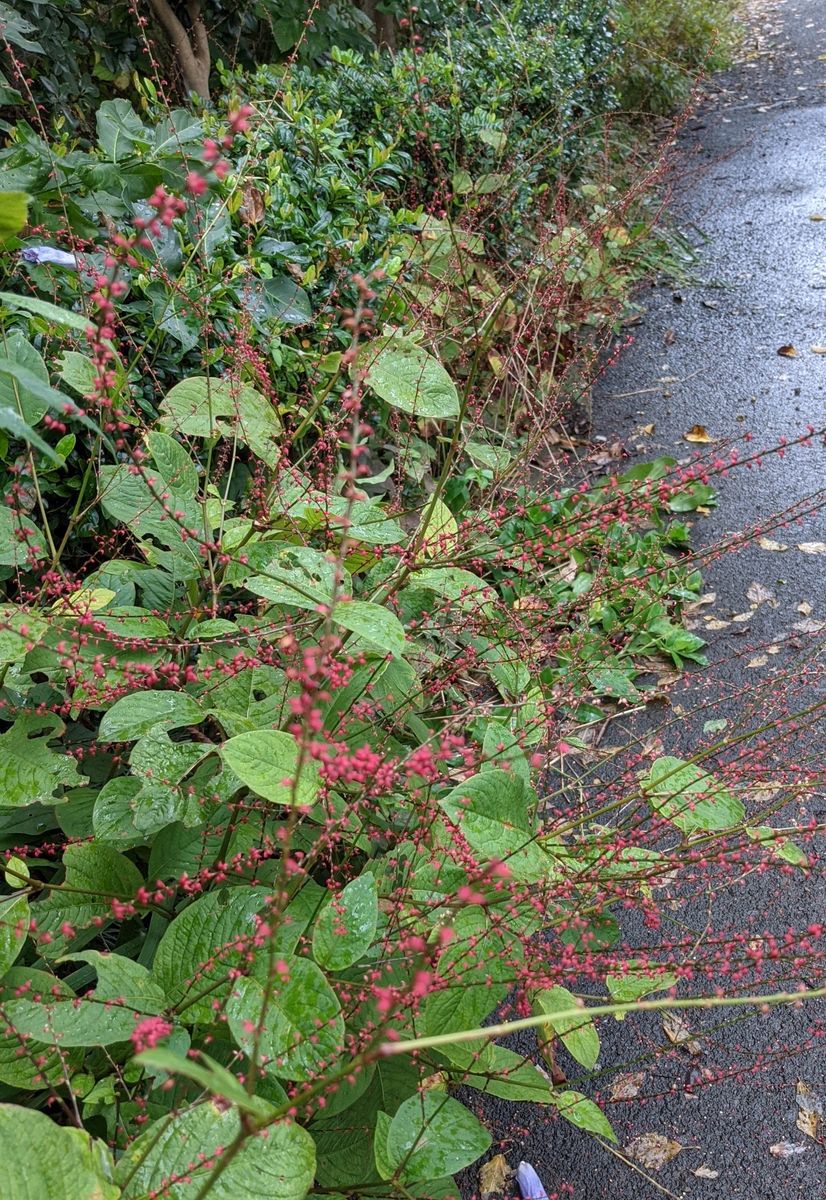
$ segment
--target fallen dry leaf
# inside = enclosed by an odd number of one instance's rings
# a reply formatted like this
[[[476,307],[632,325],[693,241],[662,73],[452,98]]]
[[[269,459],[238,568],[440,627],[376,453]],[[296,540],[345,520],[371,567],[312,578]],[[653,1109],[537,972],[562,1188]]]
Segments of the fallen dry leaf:
[[[786,1158],[801,1154],[805,1152],[807,1148],[805,1145],[801,1144],[792,1143],[788,1141],[782,1141],[769,1146],[769,1151],[774,1157],[781,1158]]]
[[[639,427],[639,432],[641,435],[650,436],[654,434],[655,428],[655,423],[650,423]]]
[[[796,1127],[807,1136],[813,1139],[817,1139],[819,1119],[824,1116],[824,1108],[822,1098],[808,1085],[802,1081],[798,1081],[796,1085],[796,1100],[798,1111],[796,1122]]]
[[[612,1082],[610,1093],[612,1100],[625,1100],[635,1098],[639,1093],[645,1081],[645,1073],[641,1072],[618,1074]]]
[[[767,655],[761,654],[762,655],[757,655],[750,659],[746,665],[749,668],[756,669],[765,666],[768,661]]]
[[[810,351],[815,354],[822,355],[826,355],[826,346],[817,345],[813,345],[810,347]]]
[[[709,617],[706,620],[705,628],[710,631],[715,631],[726,628],[730,625],[730,622],[718,619],[713,619]]]
[[[732,620],[737,623],[743,623],[749,621],[753,615],[753,610],[733,615]]]
[[[789,549],[788,545],[765,537],[759,537],[757,542],[761,549],[768,551],[784,552]]]
[[[713,443],[715,439],[711,436],[704,425],[696,424],[682,435],[684,440],[693,443],[697,443],[706,444]]]
[[[822,214],[818,213],[814,213],[809,215],[809,220],[816,222],[822,221],[826,220],[826,216]],[[826,61],[826,55],[822,55],[818,57],[822,61]]]
[[[749,586],[747,590],[747,598],[757,607],[765,603],[769,604],[772,607],[777,607],[777,601],[774,593],[763,585],[754,580]]]
[[[826,543],[822,542],[806,542],[797,545],[797,549],[804,553],[814,555],[826,555]]]
[[[798,352],[793,344],[784,344],[777,349],[777,354],[780,356],[790,358],[795,358],[798,356]]]
[[[624,1147],[625,1153],[650,1170],[658,1170],[682,1151],[683,1145],[658,1133],[649,1133],[635,1137]]]
[[[811,605],[808,601],[801,601],[801,603],[797,605],[797,611],[806,617],[811,616],[813,609]]]
[[[250,184],[245,184],[242,190],[242,202],[239,209],[239,213],[245,224],[258,224],[263,221],[265,214],[264,198],[261,192]]]
[[[479,1183],[482,1200],[495,1194],[504,1194],[509,1177],[512,1173],[503,1154],[498,1154],[479,1169]]]
[[[692,1055],[699,1055],[702,1051],[700,1044],[693,1036],[690,1027],[683,1017],[674,1012],[667,1012],[663,1015],[662,1022],[664,1031],[669,1040]]]
[[[701,1166],[693,1170],[692,1173],[695,1177],[710,1179],[717,1179],[719,1176],[719,1172],[704,1165]]]
[[[812,618],[806,618],[804,620],[794,623],[792,627],[794,631],[811,634],[816,634],[822,632],[826,627],[826,622]]]

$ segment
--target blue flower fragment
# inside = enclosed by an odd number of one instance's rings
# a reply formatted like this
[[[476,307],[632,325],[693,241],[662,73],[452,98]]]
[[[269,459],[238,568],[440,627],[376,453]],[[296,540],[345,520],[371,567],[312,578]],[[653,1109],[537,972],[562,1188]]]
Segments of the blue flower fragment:
[[[547,1194],[533,1166],[527,1162],[521,1161],[516,1170],[517,1183],[523,1200],[548,1200]]]
[[[46,245],[25,247],[20,253],[20,257],[25,261],[37,265],[49,264],[76,270],[78,266],[77,259],[74,254]]]

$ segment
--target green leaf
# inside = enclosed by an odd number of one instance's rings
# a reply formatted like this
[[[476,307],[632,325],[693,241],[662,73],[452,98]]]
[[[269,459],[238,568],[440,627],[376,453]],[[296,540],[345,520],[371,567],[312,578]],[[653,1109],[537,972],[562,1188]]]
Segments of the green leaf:
[[[121,98],[102,102],[97,109],[96,120],[98,143],[105,156],[116,164],[134,154],[137,147],[149,145],[148,131],[128,100]]]
[[[336,603],[332,613],[332,620],[367,641],[380,650],[398,657],[403,656],[406,646],[406,638],[404,629],[397,616],[385,607],[371,602],[356,600],[347,600]]]
[[[456,1173],[476,1161],[491,1146],[491,1137],[472,1113],[459,1102],[435,1091],[427,1091],[420,1095],[412,1096],[401,1105],[392,1120],[387,1135],[387,1161],[404,1182],[435,1180]]]
[[[161,1071],[171,1076],[180,1076],[188,1079],[213,1095],[223,1098],[243,1112],[266,1118],[273,1110],[272,1105],[258,1097],[248,1095],[241,1081],[224,1067],[219,1064],[202,1051],[192,1051],[185,1057],[167,1049],[155,1049],[136,1055],[134,1062],[155,1072]]]
[[[236,437],[273,469],[278,465],[281,453],[280,439],[281,423],[272,402],[248,385],[221,378],[193,376],[174,386],[167,394],[160,407],[161,416],[167,428],[182,435],[194,437]]]
[[[65,801],[64,795],[54,795],[59,788],[80,786],[87,778],[79,774],[75,759],[64,753],[54,752],[48,744],[63,733],[66,727],[54,714],[19,716],[13,726],[0,736],[0,808],[16,808],[38,803],[46,805]]]
[[[550,1080],[531,1062],[526,1060],[524,1056],[496,1044],[490,1048],[490,1057],[478,1065],[472,1062],[462,1068],[460,1079],[462,1086],[467,1086],[506,1100],[545,1104],[552,1103]]]
[[[641,787],[652,809],[659,815],[669,820],[684,833],[730,829],[745,820],[745,809],[741,800],[712,776],[697,765],[675,757],[665,756],[652,763],[649,773],[641,780]]]
[[[458,418],[460,409],[458,395],[455,385],[439,361],[409,339],[391,336],[376,339],[367,344],[358,355],[355,366],[356,374],[363,374],[364,382],[389,405],[422,418],[447,419]]]
[[[30,916],[27,897],[23,895],[0,899],[0,977],[5,976],[19,955],[28,935]]]
[[[152,1124],[129,1147],[118,1163],[116,1177],[123,1187],[122,1200],[143,1200],[150,1195],[164,1196],[166,1200],[194,1200],[204,1189],[227,1148],[234,1142],[241,1128],[237,1108],[221,1110],[213,1102],[206,1102],[183,1113],[170,1115]],[[247,1137],[240,1150],[220,1175],[216,1174],[209,1188],[209,1200],[302,1200],[313,1183],[315,1168],[315,1147],[311,1135],[298,1125],[286,1120],[271,1124],[261,1133]],[[86,1195],[78,1191],[72,1200],[79,1200]]]
[[[226,741],[220,751],[223,761],[247,787],[263,798],[283,806],[310,806],[317,796],[319,776],[318,767],[314,760],[305,757],[299,766],[299,747],[293,735],[269,729],[238,734]]]
[[[5,1002],[4,1011],[6,1018],[21,1038],[32,1038],[44,1044],[65,1047],[81,1047],[104,1046],[128,1041],[136,1026],[145,1016],[156,1014],[137,1011],[94,996],[52,999],[49,995],[42,999],[14,998]]]
[[[36,936],[42,956],[55,959],[65,952],[71,939],[69,934],[63,930],[64,923],[70,925],[80,934],[89,930],[86,940],[106,926],[113,918],[112,899],[132,900],[144,881],[136,866],[122,855],[109,847],[90,842],[67,845],[63,855],[65,890],[54,889],[44,899],[31,903],[32,915],[38,923]],[[51,940],[43,940],[43,934],[48,934]]]
[[[12,1087],[36,1091],[56,1082],[64,1083],[67,1074],[80,1065],[83,1052],[75,1050],[58,1050],[54,1047],[32,1039],[25,1041],[25,1053],[21,1053],[21,1039],[12,1029],[5,1033],[0,1032],[0,1081]],[[4,1003],[15,998],[19,988],[24,990],[26,994],[54,996],[60,994],[70,997],[74,996],[72,989],[56,976],[45,972],[22,967],[12,967],[4,976],[0,990],[0,1002]]]
[[[152,978],[165,994],[168,1006],[178,1009],[181,1019],[188,1024],[211,1024],[215,1019],[215,1003],[220,1004],[229,994],[232,985],[227,973],[246,963],[251,941],[257,929],[256,915],[268,906],[270,893],[263,887],[239,886],[231,888],[220,888],[194,901],[169,925],[159,943],[152,969]]]
[[[387,1150],[388,1137],[392,1118],[388,1113],[380,1110],[376,1115],[376,1120],[373,1149],[376,1168],[382,1179],[387,1180],[392,1177],[394,1168],[388,1157]]]
[[[49,627],[48,621],[36,613],[23,611],[13,605],[0,605],[0,664],[10,663],[22,660],[32,647],[43,638]]]
[[[528,812],[529,791],[523,779],[514,773],[495,769],[482,772],[456,787],[438,803],[451,821],[459,827],[464,837],[482,861],[501,861],[519,881],[535,882],[549,878],[552,872],[551,860],[534,839]]]
[[[598,1135],[614,1143],[618,1140],[610,1123],[600,1108],[592,1101],[580,1093],[571,1090],[562,1092],[551,1091],[551,1101],[567,1121],[579,1128]]]
[[[440,986],[434,988],[426,998],[424,1012],[424,1025],[428,1034],[455,1032],[477,1028],[504,998],[513,985],[522,951],[515,940],[509,945],[501,931],[493,927],[485,910],[478,906],[468,906],[457,913],[452,925],[452,937],[439,956],[437,974]],[[465,1045],[446,1048],[445,1053],[455,1061],[464,1061],[468,1056]],[[478,1052],[479,1043],[473,1042],[473,1053]]]
[[[100,723],[99,736],[100,741],[129,741],[138,739],[156,726],[167,729],[199,724],[207,717],[196,699],[184,692],[162,691],[144,691],[121,697],[104,715]]]
[[[165,482],[175,491],[188,495],[194,495],[198,488],[198,471],[190,456],[182,445],[169,435],[155,431],[150,431],[146,439],[149,450],[156,465]]]
[[[35,411],[43,413],[50,409],[56,412],[61,420],[73,419],[78,421],[93,433],[100,433],[98,426],[66,395],[49,386],[40,376],[36,370],[32,370],[8,357],[0,357],[0,378],[7,377],[3,384],[4,389],[14,389],[24,411]]]
[[[604,977],[611,999],[619,1003],[631,1003],[651,993],[669,989],[677,983],[677,977],[669,972],[657,973],[638,970],[633,960],[628,963],[629,969],[627,973],[609,973]]]
[[[73,953],[60,961],[82,961],[92,966],[95,970],[98,982],[94,994],[96,1001],[117,1000],[134,1010],[153,1015],[163,1013],[166,1003],[164,994],[152,980],[150,973],[146,967],[120,953],[102,953],[96,950]]]
[[[0,245],[5,245],[11,238],[15,237],[26,224],[27,218],[29,197],[26,193],[18,191],[2,191],[0,195]]]
[[[255,1036],[251,1029],[261,1029],[258,1043],[259,1063],[278,1078],[298,1081],[311,1080],[343,1054],[344,1024],[338,999],[320,968],[311,960],[296,956],[285,956],[268,998],[263,983],[256,978],[241,978],[234,983],[226,1008],[227,1020],[236,1042],[248,1055],[252,1053]]]
[[[113,1167],[110,1150],[83,1131],[59,1125],[37,1110],[0,1104],[0,1156],[3,1162],[2,1192],[4,1200],[117,1200],[121,1190],[111,1182]]]
[[[39,316],[52,323],[68,328],[85,335],[90,326],[90,321],[80,313],[76,313],[35,297],[19,295],[6,292],[0,292],[0,302],[15,310],[23,310],[35,316]]]
[[[255,573],[245,580],[245,587],[251,592],[275,603],[291,605],[314,612],[320,604],[329,604],[332,600],[336,583],[336,564],[329,556],[311,547],[265,543],[254,547],[250,556]],[[345,571],[340,586],[349,589],[350,575]]]
[[[577,1062],[588,1070],[592,1070],[598,1060],[600,1049],[600,1040],[592,1019],[583,1013],[583,1017],[560,1017],[555,1014],[577,1008],[578,1004],[576,999],[568,990],[561,986],[555,986],[536,993],[535,1003],[539,1011],[548,1014],[548,1025],[553,1033],[560,1037],[566,1049]]]
[[[375,935],[378,921],[378,901],[375,875],[366,873],[347,884],[340,893],[328,901],[317,918],[313,933],[313,956],[323,968],[334,971],[344,970],[357,962],[369,948]]]
[[[313,318],[312,306],[308,294],[296,281],[286,274],[278,274],[267,280],[256,280],[239,290],[239,298],[244,307],[259,324],[273,319],[292,326],[300,326],[311,322]]]
[[[0,510],[0,566],[9,566],[22,569],[31,568],[32,564],[43,560],[46,556],[46,540],[40,530],[26,517],[7,505],[1,505]]]

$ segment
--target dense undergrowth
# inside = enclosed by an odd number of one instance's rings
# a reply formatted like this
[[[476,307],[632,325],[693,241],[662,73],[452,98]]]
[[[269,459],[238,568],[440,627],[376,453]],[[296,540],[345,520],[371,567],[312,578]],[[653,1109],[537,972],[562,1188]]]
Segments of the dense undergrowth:
[[[10,1165],[3,1196],[112,1198],[456,1194],[452,1176],[488,1150],[490,1134],[453,1093],[458,1086],[553,1107],[573,1125],[613,1141],[610,1119],[585,1092],[565,1085],[553,1048],[591,1072],[601,1052],[596,1019],[572,1014],[579,993],[620,1005],[655,992],[679,1002],[681,981],[715,976],[672,945],[630,953],[621,920],[630,907],[656,930],[659,890],[715,852],[779,871],[806,868],[807,854],[789,833],[747,818],[735,763],[708,772],[709,747],[687,762],[652,742],[597,797],[578,794],[564,768],[624,712],[661,698],[686,666],[703,664],[703,641],[683,620],[702,603],[701,557],[692,552],[688,516],[715,503],[714,482],[737,458],[627,465],[610,450],[577,460],[577,427],[601,349],[627,316],[632,286],[650,271],[686,268],[686,246],[655,226],[658,153],[650,128],[628,123],[623,107],[661,111],[683,100],[720,40],[708,7],[558,2],[506,6],[492,21],[461,6],[402,20],[406,38],[394,57],[369,53],[358,32],[337,48],[335,6],[323,12],[331,43],[282,63],[215,67],[226,103],[168,109],[159,83],[133,69],[125,96],[101,100],[92,129],[81,103],[44,113],[40,31],[4,11],[6,51],[33,64],[8,76],[22,109],[3,150],[2,402],[0,831],[6,870],[0,948],[0,1128]],[[479,1032],[494,1013],[536,1026],[537,1054],[521,1056]],[[152,61],[152,43],[135,27],[136,47]]]

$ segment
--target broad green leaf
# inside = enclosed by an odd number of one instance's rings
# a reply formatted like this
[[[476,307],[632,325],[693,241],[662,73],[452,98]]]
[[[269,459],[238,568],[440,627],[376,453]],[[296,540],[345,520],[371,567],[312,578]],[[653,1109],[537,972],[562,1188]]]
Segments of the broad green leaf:
[[[491,1137],[473,1114],[459,1102],[438,1092],[426,1091],[421,1095],[413,1095],[401,1105],[392,1120],[387,1135],[386,1156],[389,1163],[403,1182],[435,1180],[456,1173],[476,1161],[491,1146]]]
[[[312,307],[308,294],[296,281],[286,274],[278,274],[267,280],[254,280],[239,291],[239,297],[244,307],[259,324],[273,319],[294,326],[304,325],[312,321],[313,315]]]
[[[319,771],[315,761],[306,757],[299,767],[299,747],[292,734],[271,730],[261,730],[236,735],[225,742],[221,750],[222,760],[248,788],[264,798],[282,806],[308,806],[312,804],[318,791]]]
[[[348,600],[337,602],[332,613],[332,620],[378,649],[395,657],[403,656],[406,646],[406,638],[404,629],[397,616],[385,607],[371,602],[356,600]]]
[[[90,320],[82,315],[35,297],[5,292],[0,292],[0,302],[15,310],[22,310],[51,322],[73,330],[85,335],[90,326]]]
[[[248,556],[255,571],[245,582],[245,587],[254,594],[277,603],[290,605],[313,611],[321,604],[329,604],[333,598],[336,581],[336,564],[329,556],[311,547],[262,543],[255,547]],[[350,580],[349,573],[345,572],[339,586],[348,591]]]
[[[455,550],[455,540],[458,534],[458,526],[455,518],[449,508],[440,498],[436,497],[431,506],[426,507],[425,513],[430,512],[430,518],[422,545],[422,551],[429,558]]]
[[[552,1102],[550,1080],[531,1062],[526,1060],[524,1056],[497,1045],[490,1047],[490,1057],[478,1064],[471,1062],[462,1067],[460,1079],[462,1084],[506,1100],[547,1104]]]
[[[24,515],[17,512],[5,504],[0,509],[0,566],[8,566],[25,569],[46,558],[46,539],[39,529]]]
[[[31,1039],[25,1041],[7,1026],[8,1032],[0,1032],[0,1081],[12,1087],[37,1091],[50,1084],[65,1082],[66,1074],[79,1067],[84,1052],[76,1050],[58,1050],[53,1046]],[[45,996],[52,999],[61,994],[70,997],[74,996],[72,989],[56,976],[46,972],[24,967],[12,967],[5,975],[0,986],[0,1005],[17,997],[19,988],[32,997]]]
[[[112,100],[107,100],[99,105],[96,115],[96,122],[98,143],[105,156],[115,164],[134,154],[138,146],[149,147],[149,132],[127,99],[121,98]]]
[[[535,1004],[539,1011],[547,1014],[550,1031],[560,1037],[566,1049],[577,1062],[588,1070],[593,1069],[599,1057],[600,1040],[592,1019],[583,1013],[583,1017],[561,1017],[555,1014],[577,1008],[578,1004],[576,999],[568,990],[561,986],[555,986],[536,993]]]
[[[47,805],[65,801],[62,788],[80,786],[87,778],[80,775],[74,757],[51,750],[49,743],[62,735],[65,727],[57,716],[48,713],[39,717],[31,714],[18,717],[13,726],[0,736],[0,808],[16,808],[38,803]]]
[[[103,1046],[128,1041],[138,1023],[147,1016],[156,1014],[132,1010],[125,1006],[98,999],[93,995],[89,997],[51,999],[48,995],[38,1002],[25,997],[9,999],[4,1006],[5,1017],[21,1037],[33,1039],[45,1044],[63,1047],[80,1047]]]
[[[311,960],[296,956],[282,957],[275,983],[268,998],[262,983],[256,978],[246,977],[234,982],[226,1008],[227,1020],[236,1042],[248,1054],[252,1053],[255,1036],[253,1030],[261,1028],[258,1043],[259,1062],[278,1078],[299,1081],[311,1080],[337,1060],[344,1051],[344,1024],[338,999],[320,968]]]
[[[215,1009],[229,994],[232,984],[227,974],[246,962],[257,925],[256,916],[268,906],[270,894],[265,887],[240,886],[231,888],[222,887],[194,901],[170,924],[160,941],[152,968],[152,978],[166,996],[168,1005],[178,1010],[181,1020],[188,1024],[211,1024],[215,1018]]]
[[[502,861],[519,881],[538,882],[552,874],[551,860],[534,839],[528,814],[529,788],[517,774],[496,769],[484,771],[456,787],[446,796],[440,799],[439,804],[449,819],[460,828],[463,836],[482,861]]]
[[[364,382],[389,405],[422,418],[447,419],[458,418],[460,409],[458,395],[455,385],[439,361],[415,343],[404,337],[380,337],[367,344],[359,354],[355,366],[357,373],[363,373]]]
[[[500,930],[494,928],[484,909],[478,906],[467,906],[457,914],[452,925],[452,937],[439,956],[437,970],[438,986],[434,986],[426,998],[424,1010],[424,1027],[429,1035],[473,1029],[483,1024],[485,1019],[505,997],[513,986],[522,954],[520,944],[514,939],[510,946]],[[466,1045],[459,1043],[454,1048],[448,1047],[444,1052],[454,1061],[470,1060]],[[473,1042],[472,1054],[478,1053],[480,1043]]]
[[[759,826],[755,827],[749,827],[746,831],[751,839],[769,847],[780,859],[790,864],[804,869],[809,866],[809,858],[798,845],[770,826]]]
[[[66,395],[52,388],[42,378],[38,370],[34,370],[8,357],[0,357],[0,376],[5,380],[4,387],[8,389],[15,386],[21,410],[44,413],[50,409],[56,412],[61,420],[73,419],[78,421],[92,432],[99,433],[98,426]],[[55,458],[54,451],[49,450],[50,454]]]
[[[639,970],[634,960],[628,963],[629,969],[627,973],[610,973],[605,976],[605,982],[612,1000],[621,1003],[630,1003],[651,993],[666,990],[674,986],[678,978],[670,972],[655,973]]]
[[[18,957],[28,935],[30,916],[28,901],[25,895],[0,899],[0,977],[4,976]]]
[[[562,1092],[551,1091],[551,1101],[565,1119],[577,1127],[605,1138],[615,1144],[618,1140],[606,1116],[594,1102],[580,1093],[569,1090]]]
[[[104,715],[100,723],[99,736],[100,741],[130,741],[140,738],[156,726],[169,729],[198,724],[204,720],[206,715],[197,700],[186,692],[160,691],[144,691],[121,697]]]
[[[43,638],[49,627],[48,622],[43,616],[36,613],[23,611],[11,605],[0,605],[0,664],[10,663],[21,660],[25,657],[26,653]]]
[[[27,393],[25,388],[12,375],[0,373],[0,407],[14,410],[26,422],[33,426],[40,420],[48,409],[48,405]],[[42,355],[38,351],[22,334],[19,330],[13,330],[3,336],[2,343],[2,352],[6,360],[15,363],[29,372],[38,379],[43,386],[49,387],[49,373]]]
[[[97,986],[93,994],[97,1001],[118,1000],[130,1008],[148,1014],[159,1014],[164,1011],[166,1001],[163,992],[153,981],[148,969],[136,961],[118,953],[102,953],[96,950],[89,950],[65,956],[65,961],[81,961],[93,966],[97,975]]]
[[[313,933],[313,956],[323,968],[333,971],[344,970],[358,961],[370,947],[376,932],[378,917],[378,902],[375,876],[368,872],[351,881],[326,904],[317,918]]]
[[[223,1152],[233,1143],[241,1128],[237,1108],[221,1109],[210,1100],[181,1114],[173,1114],[152,1124],[129,1147],[118,1163],[115,1177],[123,1186],[121,1200],[144,1200],[151,1195],[163,1196],[168,1200],[193,1200],[201,1194],[215,1172],[208,1192],[210,1200],[302,1200],[312,1185],[315,1171],[315,1148],[311,1134],[288,1119],[271,1124],[259,1134],[249,1136],[227,1167],[219,1175],[215,1170]],[[80,1200],[81,1192],[72,1199]]]
[[[4,245],[21,231],[26,224],[27,218],[29,197],[26,193],[18,191],[2,191],[0,195],[0,245]]]
[[[147,445],[158,470],[167,484],[175,491],[188,495],[194,495],[198,487],[198,471],[190,456],[182,445],[169,435],[152,430],[146,437]]]
[[[151,536],[162,546],[168,547],[189,565],[194,574],[200,564],[200,557],[196,541],[183,539],[182,528],[200,533],[203,528],[203,513],[194,496],[181,490],[176,491],[164,478],[160,469],[145,467],[142,474],[135,473],[125,465],[100,467],[99,476],[102,508],[112,521],[128,526],[133,533],[142,538]]]
[[[675,757],[666,756],[657,759],[641,782],[642,790],[655,813],[669,820],[684,833],[724,830],[740,824],[745,818],[745,809],[741,799],[699,766]]]
[[[228,1070],[216,1062],[202,1051],[192,1051],[185,1057],[170,1050],[161,1048],[143,1052],[135,1057],[135,1062],[156,1072],[161,1071],[169,1075],[187,1078],[205,1090],[234,1104],[239,1110],[260,1117],[267,1117],[273,1110],[272,1105],[258,1097],[248,1095],[241,1081]]]
[[[0,1157],[3,1163],[2,1200],[117,1200],[121,1191],[112,1181],[113,1167],[110,1151],[84,1131],[60,1125],[38,1110],[3,1104],[0,1108]]]
[[[74,939],[64,929],[64,925],[70,926],[87,941],[113,920],[112,899],[133,901],[144,880],[133,863],[112,848],[92,842],[67,845],[63,855],[65,890],[54,889],[43,899],[31,904],[32,917],[38,922],[36,936],[41,954],[48,958],[56,958],[62,955]],[[42,940],[45,933],[49,935],[50,941]]]
[[[161,417],[167,429],[190,437],[236,437],[272,468],[277,467],[280,457],[281,421],[271,401],[250,386],[225,379],[194,376],[174,386],[167,394],[160,407]]]

